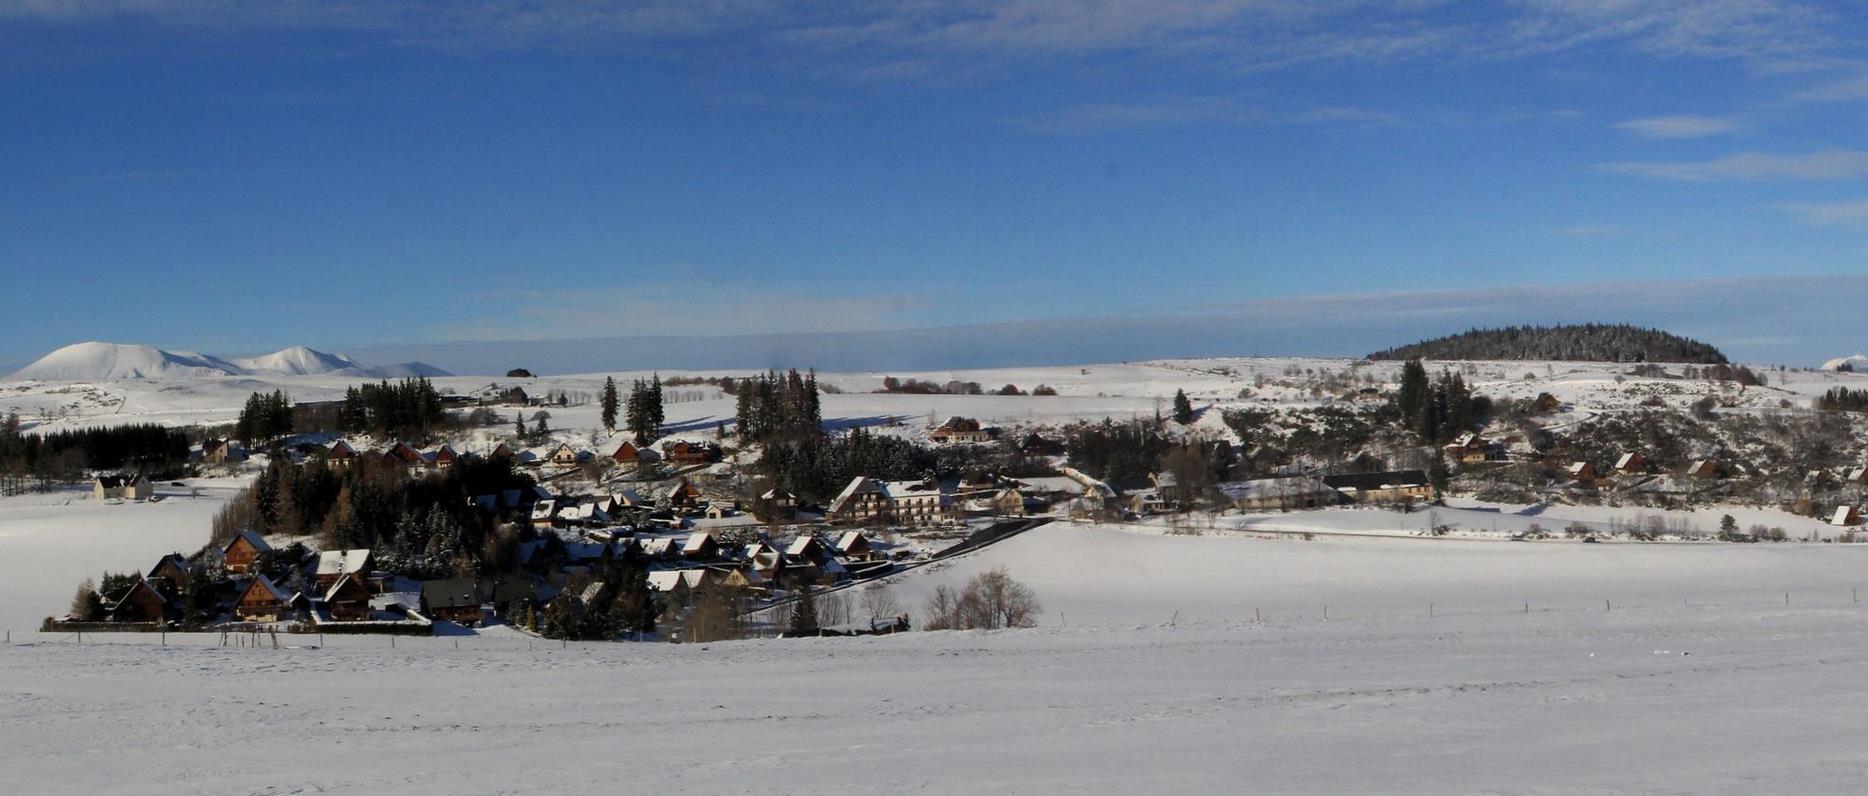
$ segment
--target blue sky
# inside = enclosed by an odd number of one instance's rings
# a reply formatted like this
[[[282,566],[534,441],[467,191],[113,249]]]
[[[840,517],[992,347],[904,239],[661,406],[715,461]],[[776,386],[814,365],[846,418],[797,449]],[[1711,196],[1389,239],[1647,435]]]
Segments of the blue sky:
[[[1201,0],[807,3],[755,0],[517,3],[0,0],[0,268],[35,298],[9,307],[0,362],[19,363],[69,341],[103,339],[240,354],[300,343],[331,349],[468,340],[825,332],[1169,313],[1348,294],[1589,285],[1665,299],[1671,281],[1863,274],[1868,254],[1868,14],[1847,5],[1767,0],[1520,0],[1516,2]],[[1809,299],[1836,321],[1801,339],[1735,353],[1814,360],[1868,346],[1817,278]],[[1615,322],[1555,296],[1536,314]],[[1742,308],[1711,304],[1694,325],[1720,344],[1717,319]]]

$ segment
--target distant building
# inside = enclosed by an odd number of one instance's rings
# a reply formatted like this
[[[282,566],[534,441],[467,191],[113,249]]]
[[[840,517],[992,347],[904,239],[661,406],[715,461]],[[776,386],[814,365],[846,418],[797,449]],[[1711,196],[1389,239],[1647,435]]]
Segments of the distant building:
[[[1433,486],[1423,471],[1417,470],[1325,475],[1321,480],[1353,503],[1374,504],[1420,502],[1427,502],[1433,500]]]
[[[929,439],[937,443],[979,443],[990,442],[993,438],[991,430],[982,427],[977,419],[953,416],[948,418],[939,426],[929,433]]]
[[[99,476],[94,479],[93,489],[94,499],[101,500],[117,499],[142,501],[150,499],[153,495],[153,484],[144,476],[138,474],[133,476],[125,475],[109,475]]]

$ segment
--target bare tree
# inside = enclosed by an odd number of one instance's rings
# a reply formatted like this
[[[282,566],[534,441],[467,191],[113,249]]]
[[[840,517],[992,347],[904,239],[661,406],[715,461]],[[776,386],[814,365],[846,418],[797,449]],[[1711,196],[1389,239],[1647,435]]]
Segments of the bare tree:
[[[934,594],[930,597],[925,607],[925,616],[921,625],[924,629],[935,630],[958,629],[960,626],[958,608],[958,596],[947,586],[943,584],[936,587]]]
[[[878,583],[866,587],[861,593],[861,603],[863,611],[872,621],[877,619],[898,617],[902,613],[901,606],[890,589],[886,585]]]
[[[927,608],[928,616],[922,626],[926,629],[992,629],[1033,627],[1042,609],[1033,591],[1028,587],[1012,579],[1003,567],[975,575],[957,596],[944,586],[938,587]]]
[[[842,591],[822,595],[819,599],[817,605],[819,627],[828,627],[849,624],[851,617],[851,606],[847,593]]]

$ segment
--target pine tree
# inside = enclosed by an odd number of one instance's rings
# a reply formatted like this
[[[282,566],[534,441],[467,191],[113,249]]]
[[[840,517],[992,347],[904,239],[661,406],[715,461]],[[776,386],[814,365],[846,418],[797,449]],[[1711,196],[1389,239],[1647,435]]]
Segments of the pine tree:
[[[516,420],[515,423],[515,434],[522,440],[526,438],[528,433],[522,411],[515,413]]]
[[[606,377],[600,403],[600,416],[603,427],[608,431],[615,431],[619,405],[619,398],[616,384],[613,377]]]
[[[1177,389],[1172,406],[1172,416],[1175,422],[1184,425],[1189,425],[1195,420],[1194,411],[1190,400],[1183,390]]]
[[[799,599],[793,606],[788,635],[796,637],[807,636],[817,636],[819,632],[818,618],[813,590],[808,583],[801,588]]]
[[[1451,473],[1449,465],[1442,450],[1436,447],[1432,454],[1429,469],[1429,480],[1437,496],[1444,493],[1450,481]]]
[[[1403,419],[1407,421],[1416,420],[1420,415],[1422,407],[1428,400],[1430,387],[1427,372],[1419,359],[1409,359],[1402,367],[1399,387],[1395,399],[1395,405]]]

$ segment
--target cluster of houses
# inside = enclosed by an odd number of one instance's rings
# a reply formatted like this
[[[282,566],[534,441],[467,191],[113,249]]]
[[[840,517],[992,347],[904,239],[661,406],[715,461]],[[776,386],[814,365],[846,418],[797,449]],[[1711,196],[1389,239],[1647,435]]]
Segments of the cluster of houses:
[[[675,467],[688,467],[718,463],[723,459],[723,449],[714,442],[672,439],[662,442],[659,452],[624,441],[611,453],[603,455],[563,443],[544,449],[515,449],[503,442],[486,455],[490,458],[506,457],[525,467],[576,467],[605,460],[619,467],[632,468],[655,462],[664,462]],[[317,446],[299,453],[320,458],[327,466],[342,469],[367,458],[414,473],[446,470],[459,460],[461,454],[446,444],[424,451],[399,440],[383,451],[359,450],[340,439],[327,446]]]

